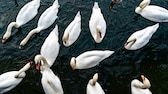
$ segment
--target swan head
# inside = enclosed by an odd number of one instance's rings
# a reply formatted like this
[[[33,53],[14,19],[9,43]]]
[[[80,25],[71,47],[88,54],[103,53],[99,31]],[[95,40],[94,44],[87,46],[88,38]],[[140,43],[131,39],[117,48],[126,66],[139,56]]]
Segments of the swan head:
[[[98,43],[100,43],[101,42],[102,34],[101,32],[102,28],[101,26],[97,26],[96,29],[97,34],[95,42],[96,41]]]
[[[71,68],[72,66],[72,70],[75,70],[76,68],[76,58],[74,57],[72,57],[70,63]]]
[[[95,86],[96,83],[98,79],[98,73],[95,73],[92,79],[89,81],[90,85]]]
[[[150,0],[143,0],[139,5],[140,8],[143,9],[150,4]]]
[[[36,55],[34,59],[35,64],[36,66],[36,70],[40,70],[41,63],[42,57],[42,55]]]
[[[22,49],[27,42],[27,40],[25,39],[23,40],[22,40],[20,44],[19,49]]]
[[[127,49],[130,49],[136,41],[136,38],[129,38],[125,44],[124,43],[124,47]]]
[[[68,34],[64,34],[62,38],[63,43],[66,47],[69,37],[69,34],[67,33]]]
[[[30,68],[33,63],[31,60],[30,62],[26,64],[23,68],[22,67],[14,77],[17,78],[24,78],[26,75],[25,71],[26,71]]]
[[[6,32],[3,37],[2,41],[3,45],[7,40],[7,38],[8,40],[11,34],[10,32]]]
[[[143,75],[141,75],[142,81],[143,79],[144,89],[146,89],[151,87],[150,81]]]

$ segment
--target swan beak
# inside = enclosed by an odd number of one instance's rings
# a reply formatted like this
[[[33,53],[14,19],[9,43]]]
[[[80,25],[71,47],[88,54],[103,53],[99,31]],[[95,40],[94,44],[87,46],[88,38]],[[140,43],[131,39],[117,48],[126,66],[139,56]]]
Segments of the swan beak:
[[[109,7],[110,10],[112,10],[115,3],[111,2],[110,6]]]
[[[4,44],[7,40],[6,39],[2,39],[2,43]]]
[[[40,70],[40,63],[39,63],[37,64],[36,65],[36,70]]]
[[[145,76],[143,75],[141,75],[142,80],[144,81],[145,80]]]
[[[20,44],[19,49],[21,49],[25,46],[21,45]]]
[[[99,33],[99,37],[102,38],[102,36],[101,32],[97,32]]]

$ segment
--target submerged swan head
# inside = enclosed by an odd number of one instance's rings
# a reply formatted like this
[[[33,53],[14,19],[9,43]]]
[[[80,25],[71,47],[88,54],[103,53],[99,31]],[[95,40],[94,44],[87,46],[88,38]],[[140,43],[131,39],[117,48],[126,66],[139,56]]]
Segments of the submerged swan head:
[[[98,79],[98,73],[95,73],[93,77],[89,82],[90,85],[95,86],[96,83]]]
[[[74,57],[72,57],[70,63],[71,66],[74,71],[76,68],[76,58]]]
[[[124,43],[124,47],[127,49],[130,49],[134,44],[136,42],[136,38],[129,38],[125,44]]]
[[[97,36],[96,34],[96,40],[94,40],[98,43],[100,43],[101,42],[102,34],[101,32],[102,28],[101,26],[97,26],[96,29]]]
[[[66,46],[67,43],[69,38],[69,34],[67,33],[65,33],[62,38],[63,44]]]
[[[11,34],[11,32],[6,32],[3,37],[2,41],[3,45],[7,40],[7,38],[8,40]]]

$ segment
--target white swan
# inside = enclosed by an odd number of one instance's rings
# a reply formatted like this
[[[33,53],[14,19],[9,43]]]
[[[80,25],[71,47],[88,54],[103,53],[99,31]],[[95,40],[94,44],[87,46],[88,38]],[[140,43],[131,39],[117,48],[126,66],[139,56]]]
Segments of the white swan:
[[[124,47],[128,50],[136,50],[141,48],[147,44],[152,36],[157,30],[159,26],[159,23],[156,24],[151,26],[149,26],[141,30],[135,32],[129,37],[127,41],[124,45]]]
[[[89,22],[89,27],[91,34],[94,39],[96,43],[100,43],[103,39],[105,35],[106,31],[106,22],[104,18],[102,12],[101,14],[101,10],[98,5],[98,2],[95,2],[93,7],[91,16]]]
[[[151,0],[145,0],[140,3],[140,4],[135,10],[136,13],[141,15],[143,17],[151,21],[156,22],[168,22],[168,10],[162,7],[154,5],[149,5],[150,1]]]
[[[63,94],[63,90],[60,79],[56,76],[50,68],[48,64],[46,59],[41,55],[36,55],[34,59],[36,65],[36,69],[40,69],[40,71],[42,75],[41,83],[42,83],[43,88],[45,92],[45,94]],[[43,62],[41,65],[40,61],[44,61]]]
[[[23,6],[19,12],[16,18],[16,22],[12,22],[8,25],[7,30],[3,37],[2,42],[3,43],[5,43],[7,40],[11,35],[12,28],[13,26],[17,28],[18,28],[23,25],[30,21],[31,20],[37,15],[39,6],[40,6],[40,0],[34,0],[30,2]]]
[[[151,85],[149,80],[143,75],[141,75],[141,77],[143,81],[143,83],[140,81],[136,79],[132,80],[131,83],[131,90],[132,94],[152,94],[152,93],[149,89]]]
[[[80,12],[79,10],[74,19],[68,26],[65,30],[63,35],[62,39],[64,46],[70,46],[71,45],[76,41],[80,34],[81,30],[81,17]]]
[[[93,78],[89,80],[88,84],[87,85],[87,93],[85,94],[105,94],[104,90],[102,88],[98,82],[97,83],[98,77],[98,73],[97,73],[95,74],[94,74]]]
[[[71,58],[70,64],[73,70],[78,69],[85,69],[93,67],[99,64],[100,62],[114,53],[114,51],[107,50],[103,51],[99,50],[94,50],[92,51],[87,51],[83,53],[77,57],[76,58],[74,57]]]
[[[9,91],[17,86],[23,79],[26,75],[25,71],[26,71],[31,67],[32,63],[33,62],[30,62],[26,64],[23,68],[18,71],[12,71],[4,73],[0,75],[0,94],[2,94]]]
[[[58,0],[55,0],[53,4],[43,12],[38,21],[38,25],[37,28],[34,29],[30,31],[26,37],[21,41],[19,48],[21,48],[27,43],[30,38],[34,33],[38,33],[42,30],[46,29],[52,25],[55,21],[57,18],[58,9],[59,7]]]
[[[41,51],[40,52],[42,56],[44,56],[47,61],[49,66],[51,67],[53,64],[55,60],[58,55],[60,47],[58,40],[58,26],[56,25],[55,27],[45,40],[41,48]]]

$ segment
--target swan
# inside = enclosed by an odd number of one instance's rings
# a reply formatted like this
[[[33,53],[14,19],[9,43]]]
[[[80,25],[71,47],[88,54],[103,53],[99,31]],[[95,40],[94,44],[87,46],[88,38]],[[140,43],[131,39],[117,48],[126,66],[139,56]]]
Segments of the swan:
[[[87,93],[85,94],[105,94],[104,90],[102,88],[98,82],[97,83],[98,77],[98,73],[95,73],[92,79],[90,79],[87,85]]]
[[[30,31],[26,37],[21,41],[19,48],[22,48],[24,45],[25,47],[25,45],[33,34],[36,33],[38,33],[42,30],[46,29],[52,25],[55,21],[57,18],[58,9],[59,7],[58,0],[55,0],[53,4],[43,12],[38,21],[38,25],[37,28],[34,29]]]
[[[143,75],[141,75],[141,77],[143,81],[143,83],[140,81],[136,79],[132,80],[131,83],[131,90],[132,94],[152,94],[150,90],[149,89],[151,86],[150,81]]]
[[[151,26],[149,26],[141,30],[134,32],[128,39],[124,45],[124,47],[128,50],[136,50],[141,48],[147,44],[152,36],[157,30],[159,27],[159,23],[156,24]]]
[[[23,79],[26,75],[25,71],[27,71],[31,66],[33,62],[30,62],[28,63],[22,68],[18,71],[11,71],[4,73],[0,75],[0,94],[2,94],[9,91],[17,86]]]
[[[41,55],[36,55],[34,59],[36,65],[36,69],[39,70],[39,68],[42,75],[41,83],[42,83],[43,88],[45,92],[45,94],[63,94],[63,90],[60,79],[56,76],[50,68],[46,59]],[[43,62],[41,65],[40,61],[44,61]]]
[[[14,27],[18,28],[23,25],[30,21],[31,20],[37,15],[39,6],[40,6],[40,0],[34,0],[30,2],[23,6],[19,12],[16,18],[16,22],[12,22],[8,25],[7,30],[3,37],[2,42],[3,43],[5,43],[9,38],[11,35],[12,27]]]
[[[92,12],[89,22],[89,27],[91,34],[94,39],[96,43],[100,43],[103,39],[105,35],[106,31],[106,22],[104,18],[102,12],[101,14],[101,10],[98,5],[98,2],[95,2],[93,8],[92,7]]]
[[[85,69],[93,67],[99,64],[100,62],[114,53],[114,51],[107,50],[103,51],[99,50],[94,50],[90,51],[87,51],[83,53],[77,57],[72,57],[70,63],[71,66],[73,70],[78,69]]]
[[[53,64],[55,60],[58,55],[60,47],[58,40],[58,26],[56,25],[55,27],[45,40],[42,46],[41,47],[40,54],[45,57],[45,58],[47,61],[49,66],[51,67]]]
[[[150,1],[151,0],[145,0],[141,2],[137,8],[135,8],[135,12],[138,14],[139,14],[143,17],[151,21],[156,22],[168,22],[168,10],[162,7],[154,5],[149,5]]]
[[[65,30],[63,35],[62,39],[64,46],[70,46],[71,45],[76,41],[80,34],[81,30],[81,17],[80,12],[79,10],[74,19],[68,26]]]
[[[111,0],[110,9],[111,10],[113,8],[114,4],[121,3],[123,1],[121,0]]]

